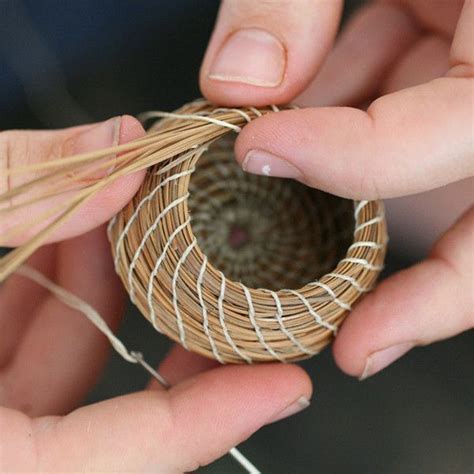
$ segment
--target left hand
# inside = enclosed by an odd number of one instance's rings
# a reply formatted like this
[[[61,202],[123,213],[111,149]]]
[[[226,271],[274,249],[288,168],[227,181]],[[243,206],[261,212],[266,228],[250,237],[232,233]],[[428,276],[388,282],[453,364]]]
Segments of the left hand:
[[[474,175],[473,125],[474,55],[472,41],[474,1],[389,0],[369,2],[350,20],[333,48],[332,43],[338,27],[343,0],[320,1],[316,0],[257,2],[250,0],[224,0],[201,70],[201,89],[210,100],[230,106],[294,102],[310,108],[269,114],[245,126],[236,143],[237,159],[246,171],[261,174],[264,166],[275,176],[294,178],[308,185],[350,199],[373,199],[403,196],[433,189]],[[455,335],[473,326],[473,262],[474,211],[472,207],[434,247],[425,261],[388,279],[358,305],[344,323],[333,347],[336,362],[346,373],[363,378],[375,374],[412,348]]]
[[[303,370],[295,366],[274,364],[255,367],[216,367],[216,363],[178,348],[173,349],[160,367],[161,374],[174,386],[167,391],[154,382],[145,390],[76,409],[98,378],[108,354],[109,342],[83,315],[64,305],[54,296],[24,277],[14,274],[0,288],[0,472],[177,472],[189,471],[215,460],[264,425],[293,414],[308,405],[300,401],[311,397],[311,383]],[[37,251],[27,263],[94,307],[112,328],[116,328],[122,313],[125,293],[114,269],[104,223],[131,199],[143,179],[144,172],[121,178],[100,193],[51,236],[50,243]],[[124,143],[142,135],[145,131],[133,117],[120,117],[94,126],[90,125],[55,131],[9,131],[0,133],[0,157],[12,167]],[[28,219],[30,215],[22,211],[2,218],[0,234],[18,221]],[[21,175],[15,180],[0,181],[0,194],[12,186],[20,185]],[[12,241],[2,241],[3,245],[16,246],[29,236],[25,234]]]

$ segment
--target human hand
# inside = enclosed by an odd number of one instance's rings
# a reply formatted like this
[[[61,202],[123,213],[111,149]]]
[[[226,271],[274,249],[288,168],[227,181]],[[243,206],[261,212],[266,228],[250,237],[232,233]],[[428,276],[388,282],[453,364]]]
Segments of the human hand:
[[[216,26],[201,69],[201,87],[207,98],[225,105],[257,105],[291,102],[310,108],[270,114],[254,121],[243,129],[236,142],[237,159],[246,171],[261,174],[263,168],[274,176],[294,178],[306,184],[347,198],[358,199],[392,198],[425,191],[472,176],[474,172],[473,128],[474,74],[474,49],[471,42],[474,20],[474,1],[434,2],[430,0],[379,1],[368,4],[351,19],[332,50],[331,46],[339,21],[342,1],[286,1],[260,2],[227,0],[223,2]],[[437,243],[426,260],[386,280],[354,309],[343,325],[333,346],[336,362],[346,373],[362,378],[375,374],[412,348],[452,336],[473,327],[474,211],[472,207]]]
[[[108,341],[83,315],[64,305],[47,291],[19,275],[13,275],[0,288],[0,472],[129,471],[178,472],[189,471],[220,457],[263,425],[292,414],[303,408],[311,394],[311,385],[305,373],[296,366],[215,367],[215,363],[177,348],[173,349],[161,365],[160,372],[174,387],[167,391],[153,381],[146,390],[76,409],[101,373],[108,351]],[[52,236],[49,244],[39,249],[27,263],[92,305],[113,329],[117,326],[123,308],[124,290],[115,273],[103,224],[132,198],[143,177],[143,172],[117,180],[97,196]],[[99,124],[57,131],[9,131],[0,133],[0,157],[10,168],[127,142],[142,135],[144,130],[135,119],[125,116]],[[22,211],[2,218],[0,234],[19,221],[27,219],[42,209],[38,206],[27,214]],[[15,180],[0,182],[0,194],[21,183],[15,174]],[[18,240],[1,242],[6,245],[18,245],[29,235],[23,235]]]

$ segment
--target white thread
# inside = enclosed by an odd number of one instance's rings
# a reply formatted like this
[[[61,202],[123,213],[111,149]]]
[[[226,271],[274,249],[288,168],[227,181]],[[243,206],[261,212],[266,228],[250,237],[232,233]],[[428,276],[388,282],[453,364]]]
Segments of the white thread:
[[[258,339],[260,343],[273,357],[282,362],[283,360],[268,344],[265,340],[260,327],[257,323],[256,318],[255,310],[249,289],[244,285],[240,283],[245,295],[247,301],[248,307],[248,312],[249,318],[254,329]]]
[[[113,333],[99,314],[93,307],[75,295],[51,281],[41,273],[35,269],[26,265],[23,265],[17,269],[17,273],[30,279],[51,292],[62,302],[68,306],[81,312],[106,336],[115,350],[127,361],[133,363],[137,363],[137,360],[128,351],[125,346]]]
[[[277,310],[276,314],[276,318],[280,327],[282,331],[295,346],[301,351],[306,354],[311,356],[316,354],[316,352],[310,350],[303,346],[297,338],[288,330],[284,324],[283,317],[284,312],[282,307],[281,302],[276,292],[269,290],[269,292],[272,296],[275,302]]]
[[[185,337],[184,323],[181,316],[178,305],[177,288],[177,281],[179,277],[179,272],[182,265],[196,244],[196,239],[194,239],[185,250],[180,258],[177,263],[173,277],[172,282],[172,299],[173,305],[175,312],[181,345],[185,348],[188,349]]]
[[[117,219],[117,215],[114,215],[110,220],[107,226],[107,236],[110,242],[112,241],[111,232],[112,234],[112,229],[115,224]]]
[[[128,273],[128,277],[129,293],[131,301],[134,302],[134,291],[132,277],[133,279],[133,272],[139,257],[147,240],[153,231],[154,232],[160,221],[169,211],[186,200],[189,196],[189,193],[185,193],[187,194],[183,196],[170,203],[157,217],[152,225],[147,230],[143,238],[132,259],[129,269]]]
[[[354,212],[354,216],[357,221],[359,214],[361,211],[369,202],[368,200],[363,200],[359,202],[358,202],[355,208]]]
[[[361,230],[366,227],[376,224],[380,223],[383,219],[384,217],[383,215],[379,215],[357,226],[356,227],[354,231],[355,233]]]
[[[228,331],[228,329],[225,323],[225,316],[223,306],[224,297],[225,293],[226,281],[225,277],[222,272],[219,272],[221,279],[221,283],[220,294],[218,300],[218,306],[219,320],[224,333],[225,338],[236,354],[238,355],[248,363],[252,363],[252,359],[240,351],[231,337]]]
[[[163,174],[176,167],[189,159],[190,156],[199,156],[203,154],[208,148],[208,143],[200,146],[197,152],[195,149],[188,152],[177,157],[172,158],[166,165],[162,164],[157,171],[156,174],[159,175]]]
[[[353,285],[355,289],[361,293],[362,293],[370,291],[370,289],[361,287],[360,285],[354,277],[333,272],[332,273],[328,273],[327,276],[332,277],[338,278],[348,282]]]
[[[351,250],[355,248],[362,247],[366,247],[374,249],[381,249],[385,246],[383,244],[379,244],[375,242],[371,241],[359,241],[352,244],[351,244],[348,250]]]
[[[257,117],[261,117],[263,115],[257,108],[253,107],[248,107]]]
[[[153,293],[153,282],[166,255],[168,249],[171,245],[176,235],[184,229],[190,222],[189,217],[185,222],[179,225],[173,232],[168,239],[159,258],[158,258],[152,271],[148,282],[147,295],[147,300],[149,308],[150,313],[150,317],[152,321],[154,327],[161,333],[157,325],[157,321],[152,299]]]
[[[146,119],[157,117],[166,118],[172,118],[188,120],[192,120],[206,122],[215,124],[232,130],[238,133],[241,131],[241,127],[229,123],[221,120],[210,117],[194,114],[185,114],[165,112],[158,111],[156,112],[152,112],[147,115]]]
[[[327,285],[319,281],[316,281],[309,284],[312,286],[317,286],[322,288],[331,296],[333,301],[339,306],[343,309],[350,311],[352,307],[348,304],[340,300],[331,288]]]
[[[214,113],[223,112],[232,112],[236,113],[241,116],[242,116],[249,124],[252,120],[249,115],[242,110],[233,108],[218,108],[213,111]]]
[[[340,263],[346,262],[349,263],[353,263],[358,264],[369,270],[374,271],[381,271],[384,267],[379,265],[374,265],[369,262],[365,259],[359,258],[350,257],[346,257],[341,260]]]
[[[279,112],[280,110],[277,106],[272,104],[273,105],[270,105],[271,108],[273,112]]]
[[[214,340],[210,332],[209,327],[208,312],[204,300],[202,292],[202,284],[208,260],[206,255],[204,256],[203,263],[200,270],[197,281],[197,292],[199,300],[202,310],[203,324],[203,328],[205,333],[208,338],[212,352],[215,358],[222,364],[224,364],[224,362],[220,355],[218,351]]]
[[[119,260],[119,251],[125,237],[128,233],[131,227],[137,218],[139,214],[141,209],[145,203],[151,200],[157,192],[167,184],[172,181],[180,178],[189,175],[194,172],[194,168],[187,170],[168,177],[161,182],[146,196],[141,200],[120,234],[117,240],[115,248],[115,266],[117,271]],[[114,215],[113,221],[116,217]]]
[[[287,290],[287,291],[296,296],[301,300],[308,310],[309,312],[320,326],[324,327],[335,333],[337,332],[337,327],[329,323],[324,321],[319,314],[315,311],[314,310],[309,302],[303,295],[298,292],[294,290]]]
[[[158,380],[161,385],[166,389],[172,388],[171,386],[164,377],[163,377],[149,364],[145,361],[141,352],[135,351],[130,351],[130,353],[143,368],[151,375]]]
[[[234,447],[229,450],[229,454],[231,454],[237,462],[239,462],[244,469],[246,469],[248,474],[261,474],[261,471],[260,471],[244,456]]]

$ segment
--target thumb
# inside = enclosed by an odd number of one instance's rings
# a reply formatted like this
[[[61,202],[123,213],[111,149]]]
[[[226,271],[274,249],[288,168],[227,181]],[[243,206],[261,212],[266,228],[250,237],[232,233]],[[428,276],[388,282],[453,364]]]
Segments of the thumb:
[[[102,123],[80,126],[54,131],[13,130],[0,133],[0,168],[14,168],[92,151],[125,143],[143,135],[144,131],[139,122],[131,116],[114,117]],[[143,177],[143,171],[117,180],[84,205],[68,222],[53,233],[49,241],[60,240],[84,233],[108,220],[128,202],[137,190]],[[65,198],[66,192],[35,204],[17,209],[11,212],[3,213],[0,220],[0,236],[7,235],[7,231],[22,222],[28,221],[33,216],[53,207],[61,200]],[[36,176],[17,174],[9,176],[0,174],[0,195],[25,183]],[[7,246],[18,246],[32,236],[30,230],[7,241],[1,240],[0,245]],[[82,180],[83,185],[102,176],[96,174]]]
[[[474,172],[472,124],[472,79],[457,77],[447,77],[381,97],[371,104],[367,112],[347,107],[327,107],[285,111],[266,115],[245,126],[236,141],[236,156],[246,172],[296,179],[308,185],[346,198],[357,199],[391,198],[426,191],[472,176]]]
[[[81,408],[64,417],[45,417],[32,421],[14,410],[0,409],[0,422],[11,427],[10,436],[3,442],[0,466],[1,471],[32,470],[36,456],[35,470],[41,472],[74,472],[79,471],[120,472],[189,472],[220,457],[264,425],[293,414],[307,406],[312,391],[308,376],[298,366],[269,364],[254,367],[232,366],[214,369],[180,383],[168,391],[150,390],[116,398]],[[22,449],[24,456],[18,457],[18,449]]]
[[[250,0],[223,0],[215,27],[201,68],[200,83],[204,95],[212,101],[224,105],[263,105],[290,102],[312,79],[330,49],[337,30],[342,7],[342,0],[321,1],[317,0],[301,0],[297,2],[286,0],[277,0],[261,2]]]

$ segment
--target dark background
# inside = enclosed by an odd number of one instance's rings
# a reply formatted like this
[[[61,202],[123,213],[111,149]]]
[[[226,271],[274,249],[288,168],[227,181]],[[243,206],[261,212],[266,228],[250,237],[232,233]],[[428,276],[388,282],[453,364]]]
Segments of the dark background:
[[[0,0],[0,129],[17,128],[54,128],[103,119],[114,115],[156,109],[171,110],[200,95],[197,82],[198,70],[212,27],[218,5],[217,1],[192,0],[160,1],[130,0],[32,1]],[[429,347],[416,349],[393,366],[371,379],[360,382],[342,374],[336,367],[329,351],[303,364],[316,384],[312,406],[301,415],[264,428],[241,446],[242,450],[263,472],[343,474],[358,473],[473,473],[472,455],[474,394],[472,378],[472,332]],[[148,376],[135,366],[131,366],[114,354],[103,377],[89,396],[91,402],[140,389],[145,385]],[[150,329],[149,323],[130,307],[119,334],[128,347],[142,351],[150,362],[158,363],[169,346],[168,341]],[[201,471],[212,473],[238,473],[243,472],[228,456]],[[414,258],[392,250],[388,255],[387,273],[414,263]],[[346,16],[360,2],[348,2]]]

